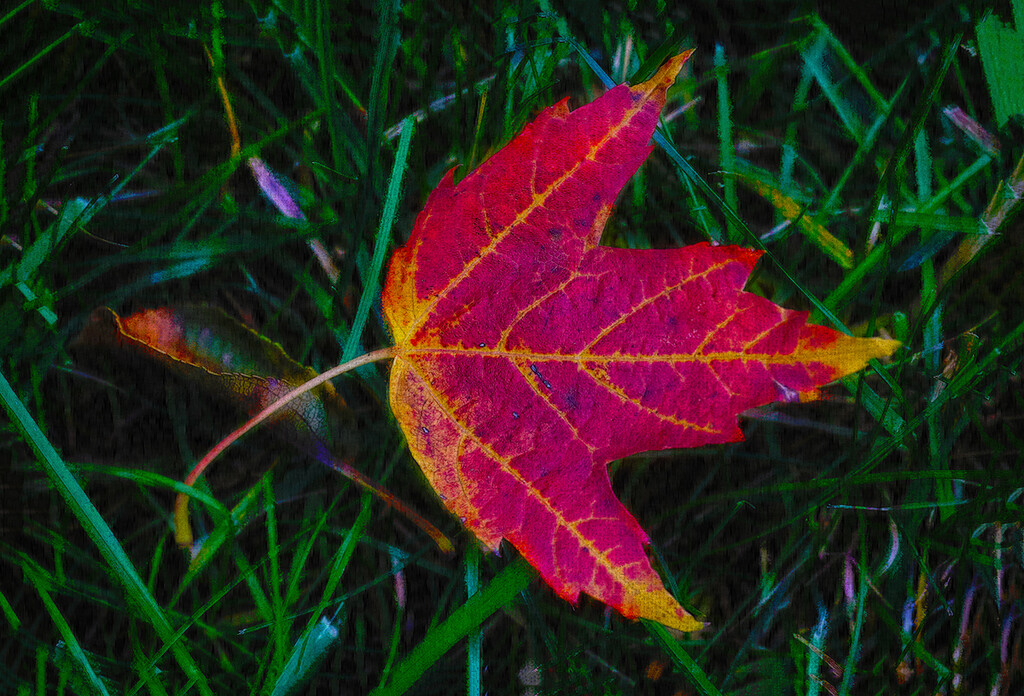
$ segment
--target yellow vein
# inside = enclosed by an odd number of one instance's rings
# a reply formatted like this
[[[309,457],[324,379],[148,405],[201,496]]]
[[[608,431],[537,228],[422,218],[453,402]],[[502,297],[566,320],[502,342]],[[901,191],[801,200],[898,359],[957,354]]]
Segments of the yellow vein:
[[[513,361],[517,369],[523,377],[528,386],[532,389],[543,402],[545,402],[558,418],[563,421],[566,425],[573,433],[576,439],[579,441],[593,454],[595,449],[583,438],[578,430],[568,419],[567,415],[551,401],[548,395],[543,392],[518,363],[518,361]],[[533,373],[536,374],[540,377],[538,373]]]
[[[592,541],[576,529],[579,524],[590,521],[590,519],[573,521],[568,520],[555,505],[513,467],[510,459],[503,457],[456,418],[444,400],[443,394],[437,391],[430,382],[423,380],[438,407],[467,439],[472,441],[518,483],[527,490],[529,495],[541,503],[556,520],[558,526],[568,529],[571,533],[594,557],[602,560],[605,567],[615,577],[619,578],[620,584],[626,587],[632,582],[622,573],[616,565],[606,561],[611,549],[607,552],[601,552]],[[558,559],[553,555],[554,566],[559,567]]]
[[[691,282],[705,277],[712,272],[725,267],[731,261],[727,260],[723,262],[709,267],[699,274],[689,275],[680,282],[674,285],[666,287],[654,295],[642,301],[624,313],[600,332],[583,350],[585,351],[591,348],[617,328],[622,325],[642,309],[678,290]]]
[[[422,320],[431,313],[438,303],[443,298],[469,276],[480,262],[491,253],[497,245],[505,239],[512,230],[522,223],[534,210],[543,207],[549,197],[555,193],[565,182],[572,178],[585,162],[597,162],[596,154],[609,143],[613,142],[618,133],[632,123],[632,119],[646,106],[646,100],[641,100],[634,108],[627,110],[624,116],[609,132],[604,139],[594,144],[584,158],[578,161],[561,176],[553,181],[546,190],[540,193],[533,192],[533,201],[510,223],[503,229],[492,235],[492,241],[480,249],[476,257],[466,263],[462,271],[451,279],[448,284],[431,299],[409,329],[410,336],[422,324]],[[480,200],[480,210],[487,211],[484,202]],[[473,176],[478,173],[479,169],[468,175]],[[466,184],[465,178],[459,185]],[[531,190],[535,180],[531,182]],[[649,91],[645,96],[651,96]]]
[[[411,362],[417,356],[436,357],[440,356],[504,358],[510,360],[528,359],[535,361],[562,362],[578,363],[582,362],[607,363],[650,363],[654,364],[675,363],[692,363],[707,364],[718,362],[758,363],[768,365],[788,365],[806,362],[824,362],[823,358],[809,361],[798,356],[813,354],[808,351],[796,351],[790,354],[760,353],[749,353],[726,351],[696,355],[692,353],[644,355],[628,355],[619,353],[601,354],[578,353],[572,354],[532,352],[528,349],[520,350],[507,350],[470,347],[466,348],[454,347],[431,347],[411,347],[395,357]]]
[[[543,295],[526,307],[519,310],[516,316],[510,321],[508,326],[502,333],[498,341],[498,346],[503,349],[510,333],[526,315],[559,293],[575,280],[577,276],[575,272],[570,272],[570,276],[552,290]]]
[[[604,380],[594,371],[581,363],[580,367],[584,373],[591,377],[597,385],[619,398],[622,402],[630,404],[642,411],[660,420],[692,430],[709,433],[719,432],[716,428],[685,420],[681,420],[663,413],[644,405],[624,392],[620,387]],[[677,371],[680,381],[684,381],[683,375]]]

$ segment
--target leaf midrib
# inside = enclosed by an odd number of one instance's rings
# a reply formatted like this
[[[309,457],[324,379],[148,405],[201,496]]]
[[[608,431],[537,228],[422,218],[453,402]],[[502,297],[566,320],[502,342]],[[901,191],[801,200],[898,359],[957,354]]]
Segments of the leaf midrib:
[[[690,363],[709,364],[717,362],[752,362],[769,365],[814,364],[801,357],[804,353],[797,348],[790,354],[766,353],[718,352],[699,355],[690,353],[676,354],[648,354],[628,355],[619,353],[603,354],[545,353],[533,352],[528,349],[520,350],[507,350],[473,347],[403,347],[398,356],[411,364],[416,356],[432,356],[447,355],[463,357],[488,357],[512,360],[525,358],[545,362],[570,362],[577,363],[590,362],[602,364],[625,363],[641,364],[646,363]]]

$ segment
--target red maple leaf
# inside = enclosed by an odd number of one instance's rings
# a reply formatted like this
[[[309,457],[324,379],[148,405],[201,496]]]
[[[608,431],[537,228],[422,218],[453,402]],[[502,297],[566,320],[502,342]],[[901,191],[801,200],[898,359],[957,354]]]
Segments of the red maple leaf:
[[[582,591],[613,606],[627,617],[646,617],[685,631],[702,626],[665,589],[645,554],[646,534],[614,494],[606,467],[609,461],[644,451],[741,440],[737,414],[772,401],[815,397],[817,387],[864,367],[870,358],[890,355],[897,342],[849,337],[827,328],[806,324],[806,313],[786,310],[741,289],[761,252],[702,244],[675,250],[618,250],[599,246],[600,235],[619,191],[651,151],[649,144],[669,87],[690,53],[672,58],[651,80],[631,88],[623,84],[571,113],[565,100],[542,112],[521,134],[455,186],[450,171],[431,195],[407,243],[393,256],[382,301],[397,346],[390,379],[390,403],[420,467],[449,509],[493,551],[507,538],[561,596],[574,602]]]

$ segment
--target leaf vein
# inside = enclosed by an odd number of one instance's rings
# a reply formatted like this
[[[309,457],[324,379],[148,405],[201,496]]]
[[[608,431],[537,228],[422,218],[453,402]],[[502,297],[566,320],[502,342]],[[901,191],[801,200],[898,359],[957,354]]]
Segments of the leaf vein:
[[[532,202],[528,205],[509,223],[502,229],[495,232],[488,230],[491,242],[481,248],[475,257],[466,263],[461,271],[450,279],[447,285],[436,293],[426,305],[422,313],[411,325],[408,335],[413,335],[420,326],[425,322],[441,300],[468,278],[479,264],[485,258],[536,210],[542,208],[550,197],[556,193],[565,182],[570,181],[586,162],[597,162],[596,154],[610,143],[614,142],[618,133],[630,125],[633,117],[641,111],[645,102],[641,100],[627,111],[625,117],[611,128],[605,138],[594,143],[588,152],[551,183],[545,190],[539,193],[534,192]],[[485,212],[488,208],[487,201],[479,200],[479,209]],[[536,169],[530,183],[531,192],[536,179]],[[478,174],[479,168],[466,177]],[[480,187],[481,197],[484,188]],[[480,167],[487,167],[486,162]]]
[[[725,267],[730,261],[724,261],[709,267],[700,273],[687,276],[679,283],[664,288],[659,292],[637,304],[608,325],[580,352],[587,352],[617,328],[621,326],[645,307],[667,296],[694,281],[703,278],[714,271]]]

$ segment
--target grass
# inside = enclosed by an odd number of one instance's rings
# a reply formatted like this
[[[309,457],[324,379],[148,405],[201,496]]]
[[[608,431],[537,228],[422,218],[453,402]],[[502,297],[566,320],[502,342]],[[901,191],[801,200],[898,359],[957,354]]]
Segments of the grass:
[[[1024,303],[1017,203],[1024,185],[1024,141],[999,80],[1024,68],[1001,54],[995,71],[974,28],[983,15],[954,3],[906,12],[867,37],[855,17],[819,15],[798,2],[730,11],[710,1],[597,10],[592,3],[536,0],[456,9],[424,2],[139,4],[130,13],[74,3],[21,3],[0,18],[0,215],[0,439],[0,680],[2,694],[184,693],[899,694],[1017,693],[1023,684],[1021,492]],[[192,492],[192,520],[204,550],[193,560],[173,544],[172,506],[196,460],[244,419],[227,400],[165,364],[74,342],[98,306],[119,312],[190,303],[218,306],[317,371],[391,343],[378,310],[383,264],[446,169],[478,164],[558,98],[589,101],[612,82],[647,77],[668,54],[694,44],[699,50],[672,92],[657,150],[621,197],[602,241],[621,247],[673,247],[704,240],[730,240],[767,250],[749,289],[859,335],[891,334],[906,344],[894,360],[830,388],[824,402],[759,409],[744,418],[744,444],[641,455],[611,466],[616,491],[652,538],[652,555],[670,590],[710,622],[708,630],[680,637],[656,625],[628,621],[585,597],[575,609],[547,591],[509,546],[501,556],[481,555],[426,485],[387,409],[386,368],[372,363],[334,382],[346,407],[331,433],[353,466],[441,529],[457,549],[445,555],[422,527],[263,428],[226,451]],[[302,208],[301,216],[281,212],[256,186],[254,156]]]

